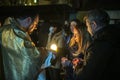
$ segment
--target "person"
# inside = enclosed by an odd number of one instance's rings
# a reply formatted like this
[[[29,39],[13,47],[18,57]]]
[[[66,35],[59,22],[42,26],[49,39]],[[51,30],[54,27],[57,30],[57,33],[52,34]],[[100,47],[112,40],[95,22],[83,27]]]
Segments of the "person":
[[[30,35],[33,41],[36,45],[38,47],[44,47],[42,48],[46,47],[48,37],[49,29],[49,25],[50,27],[49,21],[45,20],[44,22],[39,22],[37,29],[33,31],[31,35]],[[43,36],[44,34],[44,38]]]
[[[55,43],[59,48],[62,48],[64,45],[64,41],[63,36],[64,38],[63,33],[63,31],[61,27],[62,27],[60,23],[54,23],[56,22],[52,23],[51,24],[51,25],[49,29],[48,39],[46,47],[49,48],[50,48],[51,44]]]
[[[32,41],[29,35],[30,35],[37,26],[37,25],[39,21],[39,15],[31,13],[32,14],[24,14],[13,16],[15,17],[11,19],[11,24],[5,25],[4,26],[0,28],[0,40],[1,50],[3,61],[3,65],[5,77],[5,80],[34,80],[37,74],[37,72],[39,68],[42,63],[41,59],[40,59],[43,53],[42,53],[41,49],[37,48]],[[47,55],[47,50],[46,53]]]
[[[63,49],[65,45],[64,40],[63,31],[61,27],[61,24],[54,22],[52,23],[51,24],[51,25],[49,29],[48,37],[47,44],[46,46],[47,50],[51,50],[51,45],[54,44],[57,46],[57,50],[52,52],[55,54],[49,54],[45,62],[41,67],[41,69],[43,69],[41,73],[39,74],[38,79],[38,80],[42,80],[40,79],[45,80],[57,80],[59,77],[59,80],[61,80],[61,76],[60,78],[61,74],[60,76],[61,64],[60,65],[61,58],[60,60],[61,56],[63,56],[64,55],[63,50]]]
[[[79,75],[77,74],[81,72],[82,68],[85,64],[87,62],[85,62],[87,58],[88,55],[84,54],[86,50],[86,49],[90,43],[91,41],[90,35],[89,34],[86,29],[85,25],[77,19],[75,19],[71,21],[70,25],[71,31],[73,34],[73,36],[72,36],[68,46],[69,52],[66,57],[62,57],[61,62],[66,71],[66,75],[65,80],[76,80],[76,76]]]
[[[63,27],[62,25],[64,39],[65,43],[65,47],[67,48],[69,43],[72,36],[72,33],[70,29],[70,25],[69,21],[66,20],[63,25]]]
[[[120,61],[119,63],[120,56],[119,52],[120,46],[120,36],[118,35],[120,30],[118,27],[114,26],[110,26],[109,21],[110,21],[110,17],[106,11],[101,9],[93,9],[95,10],[90,10],[84,18],[85,22],[86,22],[87,30],[90,34],[93,40],[93,41],[88,48],[86,52],[90,54],[90,55],[85,67],[83,69],[81,73],[79,74],[77,79],[75,80],[107,80],[114,79],[112,80],[119,79],[120,79],[118,74],[120,71]]]

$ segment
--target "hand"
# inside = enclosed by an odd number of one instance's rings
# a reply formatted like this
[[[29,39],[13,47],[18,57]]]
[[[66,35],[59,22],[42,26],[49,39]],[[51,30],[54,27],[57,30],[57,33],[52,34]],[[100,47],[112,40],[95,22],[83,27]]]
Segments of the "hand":
[[[69,60],[65,57],[62,57],[61,60],[62,64],[63,63],[67,60]]]
[[[47,52],[52,52],[52,54],[57,55],[58,53],[58,52],[50,49],[46,49],[49,51]]]
[[[73,65],[76,66],[77,66],[80,61],[80,59],[78,58],[74,58],[72,61]]]
[[[61,63],[64,68],[65,66],[66,68],[67,64],[66,62],[69,60],[65,57],[62,57],[61,59]]]

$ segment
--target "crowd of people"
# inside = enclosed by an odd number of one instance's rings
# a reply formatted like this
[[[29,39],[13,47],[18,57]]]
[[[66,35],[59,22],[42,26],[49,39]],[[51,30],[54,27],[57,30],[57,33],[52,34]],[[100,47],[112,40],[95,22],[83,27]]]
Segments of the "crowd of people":
[[[32,32],[36,29],[39,23],[39,15],[35,13],[34,14],[30,14],[18,15],[13,17],[9,17],[7,18],[5,23],[4,24],[0,29],[0,78],[3,80],[100,80],[119,79],[119,75],[118,74],[120,71],[119,53],[120,47],[120,39],[119,32],[120,28],[119,26],[111,25],[109,24],[110,18],[110,17],[105,10],[99,9],[95,9],[87,12],[87,13],[84,17],[83,21],[78,20],[80,19],[75,19],[71,20],[66,24],[61,25],[58,23],[53,23],[47,28],[48,30],[47,35],[44,36],[44,34],[40,35],[32,36]],[[42,41],[39,46],[34,40],[36,36],[39,40],[41,37]],[[52,43],[56,45],[56,50],[52,50],[51,47]],[[45,39],[47,40],[42,40]],[[41,44],[44,43],[46,44]]]

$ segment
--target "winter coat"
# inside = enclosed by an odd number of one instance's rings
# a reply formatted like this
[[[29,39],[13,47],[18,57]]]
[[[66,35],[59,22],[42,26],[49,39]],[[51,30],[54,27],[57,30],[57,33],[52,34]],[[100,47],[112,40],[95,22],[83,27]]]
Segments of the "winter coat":
[[[115,80],[115,79],[119,78],[118,74],[120,71],[120,61],[119,63],[120,59],[120,51],[119,53],[120,47],[120,35],[119,37],[120,28],[113,26],[110,26],[106,27],[100,30],[93,36],[93,40],[92,44],[88,47],[87,51],[90,55],[85,67],[83,68],[82,72],[78,75],[78,79],[76,80],[109,80],[111,79]]]

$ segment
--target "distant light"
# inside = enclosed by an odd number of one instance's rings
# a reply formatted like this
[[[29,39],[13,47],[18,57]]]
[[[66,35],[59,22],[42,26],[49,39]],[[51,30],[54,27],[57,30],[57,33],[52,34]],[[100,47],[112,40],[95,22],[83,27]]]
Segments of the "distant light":
[[[34,3],[37,3],[37,0],[34,0]]]

